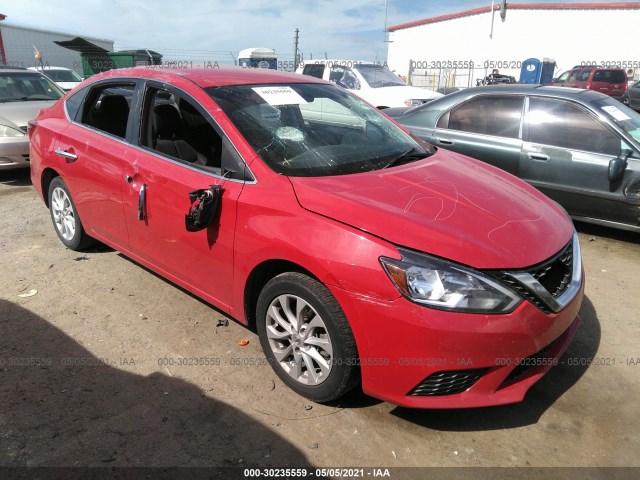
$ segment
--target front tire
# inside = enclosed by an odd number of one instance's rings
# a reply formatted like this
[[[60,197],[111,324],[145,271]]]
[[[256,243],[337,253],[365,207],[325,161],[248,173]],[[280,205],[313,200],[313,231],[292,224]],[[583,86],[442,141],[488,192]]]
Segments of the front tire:
[[[61,177],[55,177],[51,182],[49,186],[48,196],[50,213],[55,230],[61,242],[68,248],[75,251],[81,250],[95,242],[92,238],[88,236],[85,232],[79,217],[74,203],[66,185]]]
[[[301,273],[288,272],[276,276],[267,283],[260,294],[257,304],[257,329],[263,350],[272,367],[281,380],[297,393],[316,402],[328,402],[339,398],[358,384],[360,380],[357,348],[350,326],[337,300],[322,283]]]

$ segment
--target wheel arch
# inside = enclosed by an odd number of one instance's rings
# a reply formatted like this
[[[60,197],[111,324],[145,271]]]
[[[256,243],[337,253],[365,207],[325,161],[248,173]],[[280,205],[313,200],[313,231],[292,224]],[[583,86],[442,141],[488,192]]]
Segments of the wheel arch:
[[[314,279],[322,283],[320,279],[306,268],[292,261],[281,259],[266,260],[255,266],[247,278],[244,289],[244,314],[246,323],[249,328],[255,329],[256,315],[256,309],[258,297],[267,282],[281,273],[290,272],[296,272],[305,274]]]
[[[48,209],[50,207],[49,202],[49,196],[48,192],[51,181],[56,177],[61,176],[58,172],[52,168],[48,167],[42,173],[41,178],[41,182],[42,196]]]

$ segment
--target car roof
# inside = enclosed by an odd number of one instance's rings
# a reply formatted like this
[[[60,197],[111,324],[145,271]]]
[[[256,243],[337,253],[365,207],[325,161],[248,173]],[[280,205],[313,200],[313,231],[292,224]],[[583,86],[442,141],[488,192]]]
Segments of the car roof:
[[[172,78],[183,78],[189,80],[203,88],[210,87],[259,84],[300,83],[310,83],[329,84],[331,83],[317,78],[269,69],[236,67],[194,68],[170,68],[159,66],[157,67],[139,67],[110,70],[93,76],[92,80],[96,80],[119,77],[157,79],[163,81],[168,81]]]
[[[38,66],[39,67],[28,67],[29,70],[41,71],[54,70],[63,70],[72,71],[74,70],[65,67],[51,66],[46,66],[42,67]]]
[[[26,68],[22,67],[13,66],[7,65],[0,65],[0,70],[5,71],[23,72],[27,70]]]
[[[606,95],[596,91],[576,88],[545,85],[534,85],[511,84],[507,85],[496,85],[473,87],[454,92],[429,102],[421,106],[415,107],[409,111],[413,112],[439,105],[453,105],[472,96],[483,94],[484,95],[495,94],[532,95],[554,97],[588,102],[594,100],[606,98],[611,98]]]

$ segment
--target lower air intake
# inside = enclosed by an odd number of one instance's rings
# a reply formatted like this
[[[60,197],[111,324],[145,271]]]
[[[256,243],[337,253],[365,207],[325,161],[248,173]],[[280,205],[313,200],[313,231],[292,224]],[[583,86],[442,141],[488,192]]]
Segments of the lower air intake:
[[[437,372],[429,376],[408,393],[408,395],[417,396],[438,396],[455,394],[463,392],[473,386],[476,382],[489,369],[483,368],[484,369],[463,370],[445,371]]]

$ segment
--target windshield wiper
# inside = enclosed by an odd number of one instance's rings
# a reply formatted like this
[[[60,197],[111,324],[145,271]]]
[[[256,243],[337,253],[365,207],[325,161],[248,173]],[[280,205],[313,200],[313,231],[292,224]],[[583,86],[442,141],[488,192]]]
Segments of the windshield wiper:
[[[431,155],[428,151],[424,151],[420,152],[416,147],[413,147],[391,160],[391,161],[384,165],[383,169],[389,168],[395,166],[412,161],[422,159]]]

